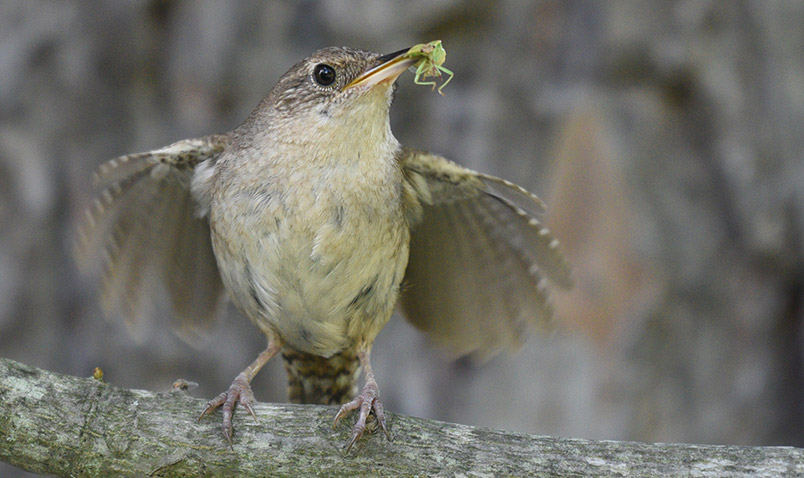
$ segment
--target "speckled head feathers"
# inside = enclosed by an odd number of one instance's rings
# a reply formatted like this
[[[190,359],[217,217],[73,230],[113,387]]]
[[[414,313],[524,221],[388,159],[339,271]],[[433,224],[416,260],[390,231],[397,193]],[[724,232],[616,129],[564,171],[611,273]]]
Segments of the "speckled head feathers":
[[[296,64],[282,76],[266,98],[262,106],[272,108],[284,116],[291,116],[297,113],[300,109],[309,108],[315,105],[325,108],[330,105],[341,103],[359,94],[357,91],[343,91],[343,87],[369,69],[377,65],[383,57],[379,54],[372,52],[345,47],[329,47],[317,51]],[[329,66],[334,76],[331,84],[323,84],[316,78],[316,72]]]

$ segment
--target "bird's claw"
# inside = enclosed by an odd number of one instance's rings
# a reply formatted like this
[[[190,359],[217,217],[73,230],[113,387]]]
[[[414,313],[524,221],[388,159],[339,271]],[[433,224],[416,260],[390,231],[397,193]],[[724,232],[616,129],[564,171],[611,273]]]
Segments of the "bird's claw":
[[[218,407],[222,405],[222,411],[223,415],[222,428],[223,434],[230,446],[233,447],[232,434],[233,430],[232,423],[232,419],[235,405],[239,403],[242,406],[249,412],[256,422],[259,422],[253,409],[253,405],[255,401],[253,393],[249,383],[244,374],[242,372],[232,383],[227,391],[220,394],[208,402],[198,419],[199,421],[205,416],[210,414]]]
[[[347,415],[353,410],[359,410],[359,416],[353,428],[352,434],[345,451],[348,453],[355,442],[365,432],[367,419],[370,413],[373,411],[379,425],[389,442],[391,438],[386,426],[386,421],[382,404],[379,398],[379,391],[376,381],[372,380],[368,380],[361,393],[354,399],[342,405],[335,417],[333,424],[333,428],[336,426],[339,420]]]

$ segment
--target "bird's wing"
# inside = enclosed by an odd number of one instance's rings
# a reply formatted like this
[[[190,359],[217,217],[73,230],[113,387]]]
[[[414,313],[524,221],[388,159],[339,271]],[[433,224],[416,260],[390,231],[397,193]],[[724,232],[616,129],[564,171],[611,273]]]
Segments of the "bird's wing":
[[[533,325],[545,322],[553,315],[548,281],[563,287],[571,286],[570,269],[559,250],[558,242],[537,217],[545,208],[536,196],[509,182],[463,168],[441,157],[425,152],[403,149],[399,159],[405,175],[406,198],[411,226],[410,257],[401,296],[401,307],[405,316],[417,327],[456,356],[470,354],[482,359],[502,350],[519,347]]]
[[[190,190],[191,181],[196,166],[206,161],[214,162],[231,140],[226,134],[179,141],[162,149],[115,158],[101,165],[93,178],[101,192],[87,210],[80,227],[77,254],[78,263],[89,270],[104,265],[101,287],[101,305],[108,316],[122,315],[135,330],[159,296],[168,297],[179,334],[189,338],[217,315],[223,290],[212,249],[208,220],[196,214],[197,205]]]

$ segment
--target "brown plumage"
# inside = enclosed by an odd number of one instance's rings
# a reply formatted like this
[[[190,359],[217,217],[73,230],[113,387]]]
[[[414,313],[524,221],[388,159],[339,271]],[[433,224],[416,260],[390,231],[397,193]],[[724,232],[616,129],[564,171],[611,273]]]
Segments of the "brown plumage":
[[[300,403],[334,405],[339,405],[349,402],[357,395],[357,381],[360,370],[358,357],[354,350],[348,349],[328,357],[304,353],[287,347],[282,353],[288,378],[288,400],[293,403]]]
[[[230,133],[182,141],[159,150],[114,159],[100,167],[97,178],[104,189],[86,216],[80,256],[85,264],[100,256],[106,266],[101,299],[107,312],[124,315],[136,323],[155,288],[165,286],[181,330],[190,330],[215,316],[224,289],[237,307],[268,337],[268,347],[235,380],[229,390],[211,401],[202,416],[223,405],[223,433],[231,443],[231,418],[236,403],[250,411],[254,399],[249,383],[266,361],[280,352],[286,362],[291,402],[343,404],[335,420],[356,409],[360,412],[349,446],[364,432],[367,415],[373,412],[384,430],[384,415],[369,357],[373,340],[391,316],[399,298],[406,318],[453,354],[483,357],[520,346],[530,328],[549,319],[552,312],[548,284],[569,285],[569,269],[558,249],[558,242],[536,217],[545,207],[538,198],[510,182],[471,171],[430,153],[403,148],[391,134],[388,118],[394,79],[413,63],[398,53],[386,56],[345,48],[330,48],[318,51],[289,70],[243,124]],[[357,379],[362,368],[366,381],[358,395]]]

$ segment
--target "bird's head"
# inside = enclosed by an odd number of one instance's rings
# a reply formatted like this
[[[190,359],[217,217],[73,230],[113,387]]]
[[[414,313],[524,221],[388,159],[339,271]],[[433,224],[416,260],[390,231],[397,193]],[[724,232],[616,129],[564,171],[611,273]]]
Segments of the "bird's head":
[[[388,114],[396,78],[416,61],[404,57],[407,49],[386,55],[344,47],[330,47],[319,50],[295,65],[281,78],[254,113],[267,121],[264,125],[287,142],[305,142],[326,140],[332,137],[344,138],[359,137],[370,140],[376,135],[390,135]]]

